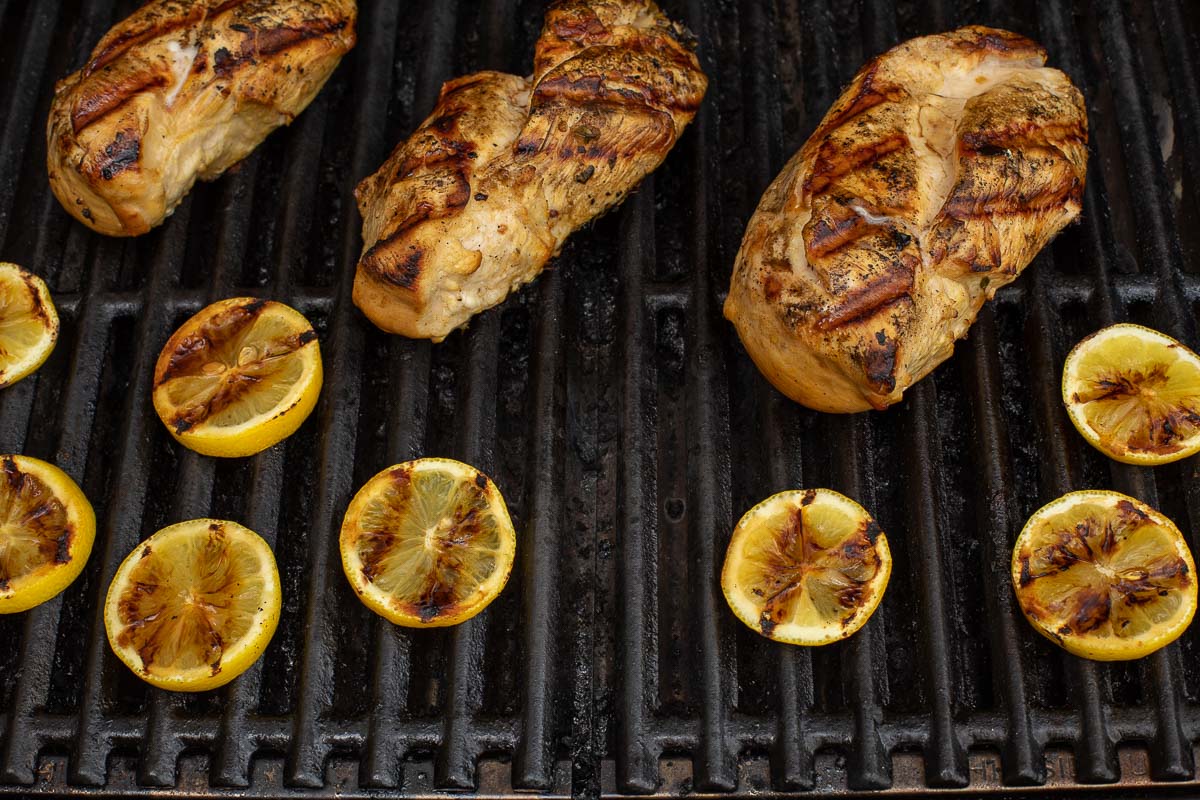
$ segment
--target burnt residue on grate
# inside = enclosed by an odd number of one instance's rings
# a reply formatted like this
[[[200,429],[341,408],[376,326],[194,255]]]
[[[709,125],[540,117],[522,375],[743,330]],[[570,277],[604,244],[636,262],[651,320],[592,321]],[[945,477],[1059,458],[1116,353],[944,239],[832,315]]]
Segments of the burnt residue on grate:
[[[98,510],[97,544],[85,573],[60,597],[28,613],[0,618],[0,794],[127,794],[171,787],[193,794],[363,796],[383,790],[409,797],[454,788],[501,796],[520,790],[589,797],[622,793],[908,793],[964,786],[1016,796],[1024,787],[1092,785],[1098,796],[1141,796],[1196,787],[1200,721],[1200,628],[1155,656],[1127,665],[1083,663],[1042,640],[1021,618],[1007,581],[1011,543],[1028,514],[1068,489],[1111,486],[1163,508],[1200,550],[1200,488],[1193,459],[1152,471],[1114,464],[1083,444],[1058,401],[1058,371],[1071,344],[1101,325],[1122,319],[1150,324],[1195,345],[1200,304],[1200,11],[1183,0],[1075,2],[887,0],[665,0],[664,7],[696,32],[711,85],[704,109],[664,165],[620,208],[574,236],[541,279],[439,346],[386,336],[362,320],[349,298],[361,224],[349,193],[431,109],[443,80],[476,69],[523,70],[540,27],[543,0],[362,1],[360,43],[310,109],[219,182],[198,187],[161,229],[134,241],[104,240],[70,221],[47,190],[41,131],[54,81],[82,63],[89,48],[136,0],[0,0],[0,254],[47,277],[64,323],[56,352],[38,374],[0,393],[0,450],[51,459],[79,480]],[[985,310],[955,355],[887,413],[831,418],[792,405],[763,381],[719,313],[742,231],[760,196],[863,60],[900,40],[970,22],[1007,26],[1039,40],[1084,91],[1090,112],[1091,158],[1084,214]],[[189,698],[148,688],[109,654],[99,607],[120,558],[160,525],[201,513],[237,518],[265,536],[277,553],[285,599],[280,626],[262,661],[228,687]],[[408,632],[361,607],[343,579],[334,541],[350,494],[379,469],[423,454],[459,457],[489,472],[510,502],[520,548],[509,588],[481,617],[455,630]],[[319,409],[289,441],[246,461],[216,463],[180,449],[155,417],[148,401],[153,362],[171,330],[208,301],[248,293],[293,304],[317,324],[328,373]],[[728,614],[716,579],[737,516],[770,493],[797,486],[830,486],[866,503],[894,543],[896,572],[878,614],[851,640],[815,650],[772,644]]]

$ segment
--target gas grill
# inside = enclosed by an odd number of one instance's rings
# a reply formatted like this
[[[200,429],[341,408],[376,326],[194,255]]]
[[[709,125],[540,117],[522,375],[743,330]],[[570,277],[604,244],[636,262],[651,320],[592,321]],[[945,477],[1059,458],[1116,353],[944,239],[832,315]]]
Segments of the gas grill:
[[[1074,433],[1059,400],[1059,370],[1070,346],[1089,331],[1121,319],[1152,325],[1196,347],[1200,280],[1200,7],[1186,1],[914,0],[665,0],[664,8],[696,32],[711,85],[703,110],[666,163],[617,210],[575,235],[540,280],[438,346],[384,335],[367,323],[349,300],[361,224],[350,192],[431,109],[443,80],[482,68],[526,72],[545,6],[541,0],[361,0],[360,42],[310,109],[223,179],[197,188],[162,229],[132,241],[101,238],[67,218],[47,189],[43,130],[54,82],[79,66],[105,29],[135,8],[134,0],[0,0],[0,254],[47,277],[64,323],[56,353],[38,374],[0,393],[0,449],[49,459],[77,478],[97,508],[97,545],[83,576],[59,597],[27,613],[0,617],[0,795],[425,796],[456,789],[487,796],[720,795],[991,793],[1008,797],[1066,787],[1084,796],[1172,796],[1200,790],[1200,623],[1175,644],[1139,662],[1103,664],[1073,658],[1040,637],[1021,619],[1007,579],[1011,542],[1032,510],[1069,489],[1116,488],[1164,510],[1200,553],[1200,477],[1197,458],[1152,470],[1108,462]],[[986,308],[954,356],[886,413],[826,416],[787,402],[757,372],[719,312],[742,231],[761,194],[863,61],[901,40],[972,22],[1003,26],[1037,38],[1084,92],[1090,113],[1091,157],[1084,215]],[[114,658],[105,640],[101,604],[116,566],[140,539],[168,523],[201,515],[237,519],[262,534],[276,550],[285,596],[281,625],[264,658],[228,688],[187,697],[148,688]],[[415,631],[394,627],[362,607],[342,576],[336,536],[351,493],[383,466],[422,455],[454,456],[488,471],[508,498],[519,537],[511,585],[485,613],[455,629]],[[319,408],[292,439],[256,457],[222,462],[176,446],[150,407],[152,364],[171,330],[209,301],[241,294],[281,299],[307,314],[319,330],[328,372]],[[837,488],[870,508],[889,535],[896,564],[885,600],[866,628],[845,642],[813,650],[774,644],[743,627],[726,608],[717,580],[726,541],[739,514],[770,493],[799,486]]]

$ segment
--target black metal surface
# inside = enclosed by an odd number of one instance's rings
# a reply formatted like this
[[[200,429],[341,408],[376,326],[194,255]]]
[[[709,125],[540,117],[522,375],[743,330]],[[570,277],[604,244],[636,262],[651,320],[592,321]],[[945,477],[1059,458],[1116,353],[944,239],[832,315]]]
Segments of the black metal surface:
[[[495,796],[528,789],[559,795],[922,791],[1022,793],[1085,785],[1097,797],[1196,792],[1200,732],[1200,628],[1143,662],[1101,665],[1070,657],[1032,632],[1013,604],[1007,574],[1011,543],[1028,513],[1063,490],[1109,486],[1138,496],[1172,516],[1200,551],[1200,482],[1196,458],[1152,471],[1110,463],[1076,436],[1058,402],[1058,371],[1072,342],[1116,319],[1148,323],[1196,345],[1200,263],[1200,10],[1184,0],[1069,2],[670,0],[663,5],[697,32],[712,85],[702,113],[663,167],[620,209],[575,236],[542,279],[440,346],[384,336],[366,323],[348,300],[360,229],[349,191],[429,112],[442,80],[482,67],[524,72],[542,19],[540,0],[363,0],[360,44],[311,108],[226,178],[197,189],[163,228],[134,242],[102,239],[70,221],[47,191],[42,130],[54,81],[79,65],[101,32],[135,5],[131,0],[0,1],[0,254],[47,277],[64,321],[59,347],[41,372],[0,394],[0,449],[51,459],[80,480],[99,514],[97,545],[84,575],[60,597],[28,613],[0,618],[0,794],[427,795],[450,788]],[[835,418],[805,411],[773,392],[746,357],[719,311],[742,229],[763,190],[864,59],[902,39],[971,22],[998,24],[1037,37],[1086,93],[1093,139],[1085,214],[985,311],[954,357],[887,413]],[[281,625],[265,657],[230,687],[193,697],[173,696],[140,684],[107,650],[100,608],[112,572],[136,542],[170,521],[205,514],[242,520],[275,546],[286,595]],[[341,577],[335,534],[352,491],[383,466],[421,454],[461,457],[490,472],[508,499],[520,538],[512,583],[486,613],[455,630],[410,632],[381,621],[360,605]],[[171,329],[209,301],[242,293],[273,297],[298,306],[320,329],[328,376],[318,411],[288,442],[249,460],[212,461],[179,449],[153,415],[148,394],[152,363]],[[826,485],[863,501],[887,529],[897,563],[880,612],[850,641],[814,650],[778,646],[743,628],[726,609],[716,580],[729,531],[742,511],[774,490]]]

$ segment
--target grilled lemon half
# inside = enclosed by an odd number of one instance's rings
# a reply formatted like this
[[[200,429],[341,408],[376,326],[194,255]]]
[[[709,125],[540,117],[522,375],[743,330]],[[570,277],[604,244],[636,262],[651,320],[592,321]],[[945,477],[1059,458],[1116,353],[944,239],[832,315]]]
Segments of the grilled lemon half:
[[[13,384],[38,369],[53,351],[59,332],[59,319],[48,290],[42,279],[10,263],[0,262],[0,388]]]
[[[96,522],[93,508],[76,483],[58,467],[34,458],[17,455],[0,456],[0,574],[0,613],[13,613],[27,610],[57,595],[76,579],[85,565],[93,546]]]
[[[515,534],[503,497],[489,478],[469,465],[449,459],[427,458],[388,467],[368,481],[351,501],[340,533],[340,548],[345,575],[364,604],[393,623],[410,627],[439,627],[458,624],[476,615],[497,597],[508,581],[515,555]]]
[[[275,559],[269,545],[255,533],[237,523],[211,519],[196,519],[168,526],[138,545],[119,567],[108,592],[105,608],[105,626],[112,650],[135,674],[154,686],[168,690],[194,692],[216,688],[235,679],[260,657],[275,632],[281,609],[281,587]]]
[[[1072,349],[1065,362],[1062,383],[1063,400],[1073,424],[1089,443],[1115,460],[1131,464],[1156,465],[1176,461],[1200,451],[1200,357],[1166,334],[1137,325],[1124,323],[1109,326],[1083,339]]]
[[[882,598],[890,576],[891,556],[886,537],[874,520],[858,503],[830,489],[785,491],[768,498],[747,512],[736,526],[729,545],[721,577],[722,588],[731,609],[743,623],[770,639],[793,644],[824,645],[850,636],[867,622]]]
[[[1012,580],[1017,599],[1027,619],[1039,632],[1075,655],[1096,660],[1126,660],[1140,658],[1174,641],[1188,627],[1196,610],[1197,594],[1194,560],[1180,532],[1170,519],[1135,499],[1112,491],[1078,491],[1062,496],[1037,511],[1026,524],[1015,545],[1012,561]]]
[[[324,375],[317,336],[308,320],[297,311],[279,302],[250,298],[233,298],[210,305],[188,320],[168,341],[156,363],[153,394],[154,408],[175,439],[203,455],[226,457],[248,456],[269,448],[294,433],[315,408]]]

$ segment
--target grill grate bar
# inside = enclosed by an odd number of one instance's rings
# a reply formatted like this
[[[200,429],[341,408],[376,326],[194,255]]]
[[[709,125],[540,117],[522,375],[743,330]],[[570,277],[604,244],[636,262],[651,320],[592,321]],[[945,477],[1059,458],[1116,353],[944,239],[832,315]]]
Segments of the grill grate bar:
[[[380,617],[375,620],[375,665],[372,689],[373,704],[369,722],[366,753],[363,766],[364,784],[373,788],[395,788],[399,781],[399,759],[410,743],[398,737],[399,700],[408,696],[411,668],[410,655],[412,635]],[[387,465],[409,460],[421,454],[427,414],[430,347],[427,343],[397,339],[389,343],[391,354],[391,373],[403,376],[398,397],[389,414],[387,456]]]
[[[724,541],[731,528],[729,486],[728,401],[725,395],[726,380],[718,366],[719,350],[709,271],[703,267],[694,270],[688,327],[691,335],[687,368],[687,394],[690,414],[687,438],[694,443],[688,458],[689,550],[695,559],[688,565],[699,641],[699,667],[703,699],[703,728],[697,778],[698,787],[705,790],[730,791],[738,787],[735,754],[728,746],[726,728],[731,693],[728,687],[738,685],[735,669],[723,654],[721,620],[724,604],[719,591],[720,564],[717,543]],[[703,230],[695,230],[690,237],[693,247],[690,257],[691,264],[708,265],[708,244]],[[691,143],[695,174],[704,174],[706,130],[694,131]],[[706,227],[710,218],[707,194],[698,188],[693,201],[694,218]]]
[[[330,570],[340,571],[340,564],[330,565],[330,552],[338,537],[342,513],[351,495],[357,423],[359,415],[364,330],[357,322],[351,299],[352,281],[341,280],[331,312],[323,360],[328,366],[322,394],[315,413],[321,433],[318,447],[319,483],[311,512],[307,548],[307,606],[303,613],[304,635],[299,662],[298,696],[284,782],[291,786],[317,789],[323,785],[326,762],[332,745],[320,736],[320,727],[332,704],[334,679],[330,642],[337,640],[323,599],[329,596]],[[352,123],[334,134],[334,140],[351,139],[351,175],[367,175],[376,165],[382,146],[379,134],[386,116],[386,105],[377,100],[390,94],[393,70],[372,68],[392,62],[394,38],[383,35],[390,32],[386,25],[360,25],[358,46],[343,69],[353,66],[355,75],[353,95],[368,98],[375,102],[359,102]],[[358,256],[358,218],[351,212],[341,217],[341,246],[335,268],[340,275],[352,270]],[[348,186],[343,197],[345,207],[354,208]]]
[[[563,491],[563,431],[553,422],[562,418],[564,361],[562,316],[564,296],[563,279],[558,269],[549,270],[541,276],[533,359],[533,430],[530,434],[527,472],[533,485],[529,492],[529,521],[518,546],[523,547],[524,569],[522,576],[522,652],[526,666],[521,694],[524,707],[515,755],[514,788],[550,789],[554,758],[551,736],[554,719],[552,691],[558,648],[554,630],[560,623],[558,583],[560,551],[564,538],[563,512],[559,510]],[[508,21],[517,17],[517,10],[507,2],[494,8],[491,23],[493,41],[501,41],[496,30],[508,30]]]
[[[102,708],[103,674],[107,663],[117,669],[124,669],[108,651],[103,616],[104,596],[119,563],[138,541],[149,481],[148,469],[150,436],[147,425],[153,414],[150,408],[150,370],[142,368],[135,372],[131,380],[124,410],[123,445],[115,474],[117,487],[108,509],[108,522],[99,533],[98,540],[104,543],[85,661],[78,730],[71,767],[71,781],[96,786],[105,783],[109,738]],[[191,205],[185,200],[165,230],[151,266],[148,292],[164,295],[174,267],[180,262]],[[142,366],[153,363],[170,322],[166,309],[152,304],[142,316],[138,329],[135,363]],[[96,256],[90,286],[100,285],[103,273],[104,260]]]
[[[183,746],[174,724],[174,717],[180,705],[179,695],[151,687],[149,691],[149,716],[142,741],[143,751],[138,774],[139,782],[150,786],[165,787],[172,786],[176,781],[176,762]],[[214,461],[187,450],[182,456],[175,487],[176,497],[171,522],[202,517],[207,513],[214,481]],[[154,531],[148,529],[142,532],[142,538]]]
[[[1182,257],[1178,237],[1171,233],[1171,216],[1162,199],[1171,196],[1152,130],[1151,116],[1145,102],[1147,88],[1140,79],[1140,56],[1132,44],[1119,0],[1105,0],[1098,16],[1105,68],[1113,90],[1115,103],[1122,111],[1117,119],[1128,178],[1137,201],[1132,204],[1138,226],[1143,269],[1152,269],[1160,281],[1159,303],[1166,313],[1168,332],[1187,341],[1195,341],[1196,327],[1193,317],[1185,311],[1180,302],[1178,276],[1182,270]]]
[[[1017,615],[1008,577],[1013,533],[1019,526],[1012,496],[1005,488],[1013,485],[1012,462],[998,404],[991,400],[1001,396],[1001,371],[994,309],[985,305],[976,321],[969,341],[970,361],[965,365],[971,394],[977,472],[981,475],[981,495],[989,500],[977,507],[977,523],[983,534],[983,580],[987,618],[990,622],[990,658],[1006,719],[1006,740],[1002,762],[1005,782],[1026,785],[1042,783],[1046,778],[1043,748],[1033,735],[1033,721],[1027,701],[1029,695],[1020,646]]]
[[[623,372],[618,415],[624,422],[619,435],[621,462],[626,467],[617,482],[617,544],[620,549],[617,588],[620,609],[619,646],[616,667],[619,694],[617,716],[617,781],[622,791],[651,792],[657,787],[657,759],[660,753],[652,749],[645,734],[649,700],[657,694],[657,661],[652,644],[656,644],[654,609],[647,607],[658,594],[652,555],[656,550],[657,517],[645,513],[646,498],[654,496],[654,475],[647,456],[654,438],[644,395],[652,376],[636,343],[652,340],[642,294],[643,275],[654,258],[654,243],[647,233],[653,226],[653,175],[648,178],[620,209],[623,234],[619,254],[621,278],[620,319],[623,347],[619,357]]]
[[[562,377],[564,370],[563,334],[561,320],[564,296],[560,271],[552,270],[542,278],[538,308],[537,337],[533,359],[533,427],[528,472],[532,482],[528,524],[518,544],[526,550],[522,590],[524,605],[522,614],[525,685],[525,701],[515,764],[514,785],[528,789],[550,789],[554,757],[550,734],[552,719],[551,701],[557,648],[551,621],[559,618],[558,583],[564,528],[558,499],[563,495],[562,432],[553,421],[562,418]]]
[[[477,747],[474,737],[474,719],[482,704],[484,670],[483,665],[485,634],[494,610],[487,610],[452,631],[449,673],[447,686],[445,734],[436,764],[439,785],[457,789],[472,789],[475,785]],[[458,448],[463,459],[486,473],[494,473],[495,455],[492,444],[495,439],[499,347],[502,309],[493,309],[476,319],[468,329],[466,384],[460,387],[460,396],[465,400]],[[512,0],[491,0],[479,16],[487,23],[482,30],[484,63],[499,63],[499,49],[504,41],[504,25],[515,13],[511,8]]]
[[[953,714],[955,704],[949,633],[947,629],[947,608],[943,587],[946,583],[938,509],[935,455],[941,450],[937,426],[938,400],[934,376],[930,376],[910,391],[907,454],[916,472],[908,478],[909,489],[916,488],[915,501],[910,505],[907,544],[911,549],[913,563],[920,565],[915,571],[922,625],[928,636],[924,646],[932,708],[930,723],[931,739],[926,754],[926,781],[933,786],[965,786],[969,778],[966,756],[955,732]]]
[[[1077,770],[1080,780],[1089,783],[1105,783],[1117,781],[1119,775],[1112,735],[1108,725],[1105,705],[1102,698],[1107,682],[1107,673],[1102,673],[1096,663],[1064,654],[1062,658],[1074,689],[1074,696],[1080,719],[1080,728],[1076,742]]]
[[[251,759],[253,744],[249,739],[247,718],[256,704],[261,690],[263,663],[261,658],[224,691],[223,709],[212,767],[212,782],[219,786],[244,788],[250,785]],[[274,551],[277,543],[283,484],[284,452],[282,448],[272,448],[254,457],[250,485],[249,501],[245,513],[245,525],[261,535]]]
[[[784,790],[811,789],[815,782],[814,740],[811,735],[809,717],[815,704],[811,648],[779,648],[776,669],[780,702],[773,746],[773,763],[776,779]],[[760,35],[770,27],[758,4],[749,6],[756,43],[748,51],[762,57],[751,69],[752,102],[748,114],[752,124],[747,136],[757,157],[751,159],[752,190],[765,190],[786,157],[779,153],[782,137],[772,133],[782,131],[780,102],[768,80],[773,68],[762,60],[773,59],[777,62],[782,55],[773,38]],[[789,488],[806,486],[802,469],[803,453],[795,426],[782,423],[785,415],[796,421],[794,409],[785,409],[786,401],[761,378],[755,375],[755,404],[763,410],[762,440],[763,452],[785,452],[791,457],[769,459],[763,496]],[[718,111],[708,113],[709,125],[718,126]],[[708,68],[709,73],[720,79],[720,71]],[[710,25],[709,38],[716,38]],[[697,143],[697,149],[707,151],[702,144]],[[719,294],[719,301],[724,302],[724,294]]]
[[[450,634],[450,661],[445,704],[445,731],[437,762],[437,781],[440,786],[468,790],[474,787],[475,771],[473,719],[482,703],[484,639],[491,612],[486,609],[477,616],[455,627]],[[471,325],[466,384],[460,390],[465,399],[458,450],[463,460],[487,473],[493,472],[494,456],[489,444],[493,440],[495,425],[496,372],[492,365],[496,363],[500,333],[500,312],[496,310],[482,315]]]
[[[843,643],[841,651],[847,694],[853,718],[852,750],[848,762],[848,784],[855,789],[884,789],[891,785],[891,764],[879,733],[882,712],[876,675],[872,665],[883,663],[875,643],[878,634],[885,623],[880,615],[874,615],[858,633]],[[835,441],[846,442],[847,446],[835,448],[833,487],[868,508],[874,507],[871,488],[863,476],[870,473],[870,465],[862,462],[871,458],[866,446],[872,421],[863,415],[841,415],[829,427]]]

